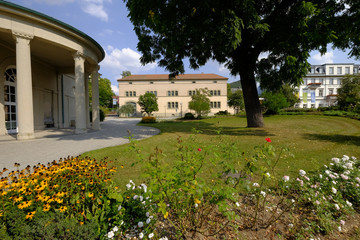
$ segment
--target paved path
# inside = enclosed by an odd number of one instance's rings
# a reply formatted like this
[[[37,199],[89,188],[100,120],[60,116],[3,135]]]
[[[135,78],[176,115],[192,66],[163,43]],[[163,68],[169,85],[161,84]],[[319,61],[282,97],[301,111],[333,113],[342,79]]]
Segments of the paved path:
[[[36,139],[23,141],[18,141],[10,136],[0,136],[0,167],[1,171],[5,167],[10,170],[14,170],[14,163],[16,162],[21,164],[20,170],[24,168],[28,165],[32,166],[38,163],[45,163],[69,156],[76,156],[85,152],[106,147],[119,145],[128,143],[128,130],[133,134],[135,139],[143,139],[158,134],[160,130],[149,127],[136,126],[140,119],[105,118],[107,119],[101,123],[101,131],[89,131],[87,134],[75,135],[74,130],[68,129],[63,130],[55,129],[35,132]]]

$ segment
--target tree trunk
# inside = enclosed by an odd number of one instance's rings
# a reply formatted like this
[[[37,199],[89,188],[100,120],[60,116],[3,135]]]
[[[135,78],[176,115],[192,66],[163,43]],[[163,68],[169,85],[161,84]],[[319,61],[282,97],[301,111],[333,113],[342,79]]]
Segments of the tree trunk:
[[[263,127],[264,125],[263,117],[261,107],[257,90],[255,78],[253,69],[246,63],[246,66],[242,66],[240,70],[240,78],[242,87],[246,113],[247,119],[247,127]]]

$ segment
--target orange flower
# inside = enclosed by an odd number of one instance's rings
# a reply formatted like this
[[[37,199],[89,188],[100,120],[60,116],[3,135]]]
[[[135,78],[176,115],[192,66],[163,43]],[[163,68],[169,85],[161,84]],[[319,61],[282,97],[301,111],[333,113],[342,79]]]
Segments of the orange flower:
[[[36,211],[32,211],[34,212],[30,212],[26,215],[26,219],[32,219],[35,214]]]

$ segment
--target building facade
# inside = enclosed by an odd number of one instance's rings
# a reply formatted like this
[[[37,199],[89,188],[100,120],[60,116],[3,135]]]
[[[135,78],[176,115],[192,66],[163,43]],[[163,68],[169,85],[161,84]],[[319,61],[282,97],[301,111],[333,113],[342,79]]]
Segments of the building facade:
[[[191,100],[191,96],[196,93],[196,89],[206,89],[210,92],[211,111],[209,115],[213,115],[218,112],[221,111],[229,110],[227,104],[227,78],[214,74],[186,74],[177,76],[171,80],[167,74],[156,74],[152,75],[132,75],[118,80],[119,86],[119,107],[125,104],[133,104],[135,108],[134,116],[140,116],[142,115],[140,107],[137,103],[140,95],[143,95],[148,92],[153,93],[158,97],[158,105],[159,111],[153,113],[154,116],[159,117],[183,117],[185,113],[190,112],[195,113],[188,108],[188,104]]]
[[[311,65],[311,68],[309,72],[303,79],[303,84],[298,88],[297,88],[300,100],[300,102],[294,107],[306,108],[310,108],[327,107],[335,105],[337,102],[337,91],[341,86],[341,81],[344,76],[350,74],[360,74],[360,65],[351,64],[331,63],[332,64],[315,65]]]
[[[105,53],[101,46],[86,34],[64,23],[43,14],[6,1],[0,1],[0,130],[0,135],[11,134],[17,134],[17,139],[29,139],[34,138],[34,131],[48,127],[66,128],[74,125],[76,133],[84,133],[88,128],[99,129],[98,73],[99,67],[98,63],[103,60]],[[92,125],[90,125],[88,84],[90,75],[92,80],[92,108],[93,114]]]

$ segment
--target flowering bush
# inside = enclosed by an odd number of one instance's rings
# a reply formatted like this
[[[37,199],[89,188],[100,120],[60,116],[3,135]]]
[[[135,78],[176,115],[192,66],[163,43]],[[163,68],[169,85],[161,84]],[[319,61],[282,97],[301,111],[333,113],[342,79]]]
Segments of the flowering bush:
[[[24,224],[23,231],[27,226],[29,231],[37,225],[36,223],[47,218],[49,223],[56,221],[63,218],[71,219],[71,224],[79,227],[83,225],[91,224],[96,234],[106,233],[109,224],[120,221],[120,215],[117,214],[117,203],[122,201],[122,197],[115,189],[110,178],[111,174],[116,171],[116,168],[108,166],[109,162],[106,158],[100,161],[87,158],[82,159],[76,158],[69,158],[62,160],[54,161],[46,166],[42,164],[33,167],[32,172],[30,165],[24,169],[10,172],[7,177],[3,177],[0,182],[0,222],[4,227],[9,236],[15,236],[19,230],[12,226],[18,222]],[[11,217],[15,209],[19,217],[15,219]],[[45,227],[55,227],[50,224],[45,224]],[[22,231],[24,235],[30,234],[36,234]],[[14,165],[19,168],[19,164]],[[2,175],[6,170],[4,168]],[[54,235],[53,237],[62,237]]]
[[[145,116],[143,117],[142,118],[141,123],[155,123],[156,122],[156,118],[151,116]]]

